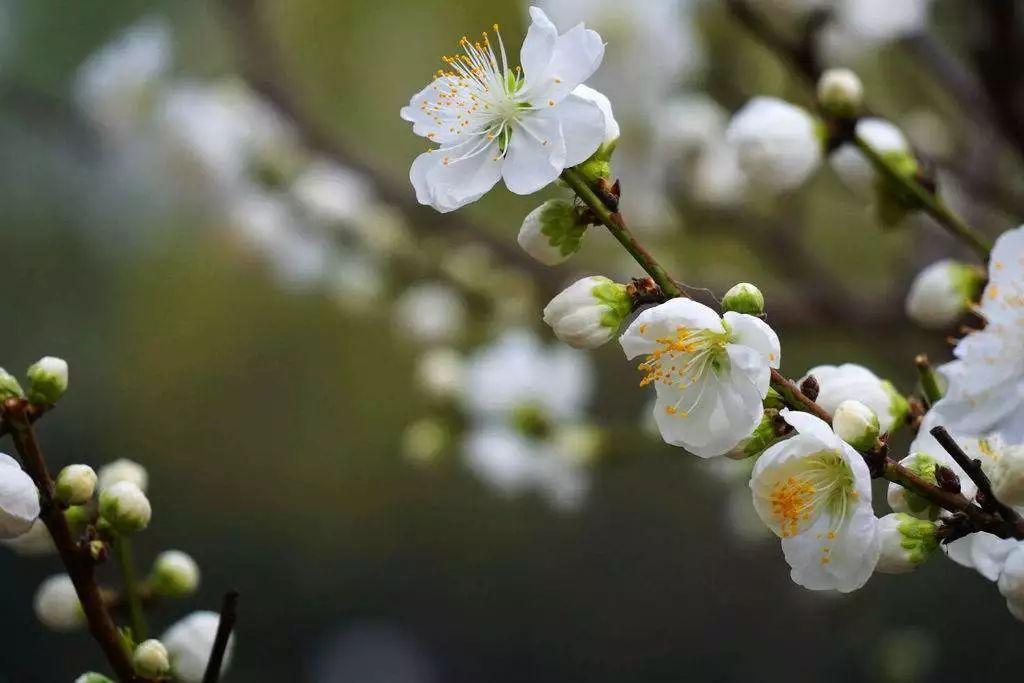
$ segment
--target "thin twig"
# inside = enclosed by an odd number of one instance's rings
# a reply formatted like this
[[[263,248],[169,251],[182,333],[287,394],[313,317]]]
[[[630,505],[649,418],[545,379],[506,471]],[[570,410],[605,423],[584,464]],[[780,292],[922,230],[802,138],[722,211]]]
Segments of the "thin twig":
[[[122,579],[124,595],[128,608],[134,642],[141,642],[146,639],[148,630],[135,573],[134,560],[132,553],[131,541],[128,537],[119,534],[114,541],[114,549]]]
[[[23,467],[39,489],[42,507],[40,517],[48,529],[77,594],[91,634],[100,646],[117,677],[124,683],[135,683],[141,680],[134,673],[129,653],[122,643],[118,630],[105,606],[101,592],[95,580],[92,558],[75,542],[61,507],[55,500],[54,483],[46,464],[32,425],[32,407],[24,399],[9,399],[3,405],[3,422],[7,432],[11,434]]]
[[[918,371],[921,387],[929,406],[932,405],[941,399],[943,394],[938,384],[938,380],[935,372],[931,365],[927,355],[921,354],[915,358],[915,365]]]
[[[967,475],[976,484],[978,491],[977,500],[984,509],[999,515],[1010,524],[1022,525],[1021,516],[1011,507],[1001,502],[992,490],[991,482],[982,469],[980,460],[969,457],[943,426],[937,426],[929,430],[931,434],[950,455]]]
[[[235,590],[229,590],[223,597],[219,623],[210,657],[201,683],[218,683],[225,655],[237,618],[237,605],[240,594]]]

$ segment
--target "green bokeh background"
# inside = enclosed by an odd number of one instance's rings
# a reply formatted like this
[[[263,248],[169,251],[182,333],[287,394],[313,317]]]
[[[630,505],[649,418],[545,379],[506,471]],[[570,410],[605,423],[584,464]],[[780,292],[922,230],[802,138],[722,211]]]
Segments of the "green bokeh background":
[[[695,459],[647,441],[615,441],[613,457],[597,471],[591,502],[577,515],[561,516],[533,497],[505,501],[452,463],[425,470],[400,457],[401,427],[423,412],[423,399],[408,387],[417,348],[393,332],[387,310],[346,315],[326,296],[282,292],[265,266],[239,250],[216,225],[185,211],[153,225],[137,224],[131,198],[94,196],[94,152],[70,105],[69,88],[75,68],[88,54],[138,18],[157,12],[174,22],[181,72],[212,76],[230,71],[233,53],[214,3],[182,2],[22,0],[8,3],[14,20],[0,69],[1,365],[15,371],[44,354],[61,355],[72,364],[72,389],[40,431],[51,466],[128,457],[144,463],[152,476],[153,525],[137,542],[141,562],[167,547],[185,548],[201,562],[205,582],[195,601],[162,607],[153,620],[159,628],[196,607],[216,608],[222,590],[236,586],[242,594],[237,654],[226,681],[408,681],[498,682],[735,680],[934,681],[988,680],[1022,668],[1022,627],[1010,617],[993,585],[939,557],[911,577],[878,576],[853,596],[824,598],[793,586],[776,542],[746,543],[730,533],[724,517],[724,486],[705,476]],[[402,184],[411,156],[421,148],[396,113],[458,36],[498,20],[512,37],[524,23],[520,4],[488,1],[289,0],[268,4],[292,86],[323,123]],[[800,237],[861,298],[896,305],[882,296],[905,283],[893,265],[931,229],[881,234],[826,171],[785,207],[765,208],[763,214]],[[41,578],[58,570],[54,559],[24,560],[0,553],[0,681],[63,681],[104,664],[87,636],[50,634],[32,617],[31,596]],[[949,354],[941,339],[899,325],[878,329],[829,324],[781,330],[787,372],[796,376],[817,362],[860,361],[911,389],[914,353]],[[724,288],[740,277],[761,283],[769,300],[801,296],[730,227],[694,210],[661,246],[691,281]],[[765,92],[807,98],[773,61],[711,7],[700,20],[710,49],[708,89],[731,108],[741,103],[732,93]],[[384,675],[395,657],[357,648],[378,665],[357,678],[314,668],[338,633],[394,632],[430,664],[424,679]],[[904,112],[925,98],[956,127],[956,113],[896,50],[887,49],[863,68],[874,99],[885,111]],[[633,420],[644,402],[632,371],[611,347],[594,354],[600,375],[597,414],[607,422]],[[535,200],[497,191],[466,212],[507,241]],[[613,254],[609,239],[595,235],[580,262],[597,269]],[[939,19],[955,26],[956,8],[946,2]],[[953,249],[941,238],[928,241],[941,253]]]

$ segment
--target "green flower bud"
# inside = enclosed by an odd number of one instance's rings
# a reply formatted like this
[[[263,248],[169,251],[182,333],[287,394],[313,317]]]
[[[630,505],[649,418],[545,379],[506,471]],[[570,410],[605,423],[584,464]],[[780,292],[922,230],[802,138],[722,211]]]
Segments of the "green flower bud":
[[[62,359],[48,356],[41,359],[27,369],[27,377],[29,381],[28,398],[33,404],[42,405],[54,405],[68,388],[68,364]]]
[[[597,348],[614,338],[623,321],[632,309],[632,302],[625,285],[614,282],[604,276],[588,276],[577,281],[553,298],[544,309],[543,318],[560,340],[575,348],[584,349]]]
[[[173,550],[162,552],[155,560],[150,578],[150,582],[156,594],[167,597],[182,597],[190,595],[197,590],[200,579],[200,570],[193,558],[184,552]]]
[[[134,670],[140,676],[146,678],[160,678],[167,675],[170,671],[170,658],[167,649],[159,640],[149,639],[136,646],[132,659]]]
[[[551,199],[532,211],[524,220],[517,238],[518,243],[528,254],[541,263],[551,266],[556,265],[566,260],[580,248],[583,236],[588,227],[572,203],[561,199]]]
[[[854,400],[848,400],[840,403],[833,415],[833,427],[836,435],[855,448],[862,451],[871,450],[876,445],[880,432],[878,417],[873,411],[861,402]]]
[[[87,672],[75,679],[74,683],[115,683],[111,679],[101,674],[93,672]]]
[[[878,523],[878,530],[881,541],[881,552],[875,570],[884,573],[905,573],[911,571],[928,559],[938,547],[939,543],[936,534],[936,524],[927,520],[922,520],[905,513],[893,513],[881,518]]]
[[[888,396],[890,400],[889,409],[889,413],[892,418],[892,422],[888,430],[889,433],[895,432],[898,428],[904,424],[909,414],[909,403],[905,397],[900,393],[890,381],[886,380],[881,380],[881,386]]]
[[[939,516],[940,508],[932,503],[927,499],[895,483],[890,483],[887,492],[887,502],[893,511],[906,513],[918,518],[933,520]],[[923,453],[913,453],[900,463],[923,480],[931,484],[936,485],[936,472],[937,462],[930,456]]]
[[[146,496],[138,486],[128,481],[123,481],[101,491],[99,502],[99,508],[100,516],[117,532],[124,535],[130,535],[142,530],[148,526],[152,513],[150,504]]]
[[[723,310],[752,315],[761,315],[764,311],[764,298],[762,293],[755,285],[748,283],[738,283],[728,290],[722,301]]]
[[[24,398],[24,391],[15,377],[2,368],[0,368],[0,401],[4,401],[11,398]]]
[[[84,465],[71,465],[62,469],[55,480],[55,493],[58,500],[65,505],[70,506],[84,505],[91,499],[96,488],[97,476],[91,467]]]
[[[839,118],[854,118],[859,112],[863,103],[863,86],[859,78],[853,71],[843,68],[832,68],[823,73],[817,84],[817,99],[822,111],[828,115]]]

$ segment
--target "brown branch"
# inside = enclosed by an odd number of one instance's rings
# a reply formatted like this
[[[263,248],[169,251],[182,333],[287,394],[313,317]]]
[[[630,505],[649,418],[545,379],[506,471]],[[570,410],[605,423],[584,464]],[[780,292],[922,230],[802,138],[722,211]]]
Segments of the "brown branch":
[[[39,490],[41,501],[40,517],[48,529],[77,594],[87,621],[90,633],[100,646],[117,677],[125,683],[137,683],[143,680],[134,674],[129,653],[122,643],[118,630],[105,606],[103,597],[94,577],[94,565],[90,556],[75,542],[61,507],[55,499],[54,483],[43,457],[32,423],[43,411],[22,399],[9,399],[3,405],[3,422],[6,432],[10,433],[24,468]]]
[[[1011,507],[1001,502],[992,490],[991,482],[982,469],[980,460],[969,457],[943,426],[936,426],[929,432],[950,455],[967,475],[975,484],[978,490],[977,499],[982,508],[1000,516],[1008,523],[1024,527],[1024,522],[1019,514]]]
[[[994,110],[996,119],[1004,135],[1013,145],[1019,157],[1024,160],[1024,102],[1022,98],[1022,87],[1021,64],[1024,59],[1023,40],[1018,3],[1011,0],[981,0],[973,4],[979,11],[986,30],[980,34],[985,37],[986,43],[975,51],[975,59],[982,83]]]
[[[232,590],[226,593],[223,598],[218,627],[210,657],[201,683],[218,683],[225,655],[233,629],[237,620],[237,606],[239,595],[238,591]]]

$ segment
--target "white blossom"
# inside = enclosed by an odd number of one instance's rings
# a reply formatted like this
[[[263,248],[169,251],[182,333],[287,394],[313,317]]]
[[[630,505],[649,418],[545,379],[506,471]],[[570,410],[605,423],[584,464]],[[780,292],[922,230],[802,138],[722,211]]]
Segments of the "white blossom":
[[[171,668],[175,679],[183,683],[201,683],[213,646],[219,622],[219,614],[209,611],[196,611],[172,625],[160,638],[169,653]],[[235,637],[231,635],[224,656],[222,672],[228,667],[233,652]]]
[[[632,303],[625,286],[602,276],[588,276],[577,281],[554,297],[543,310],[543,318],[560,340],[575,348],[586,349],[597,348],[614,338],[625,318],[631,311]]]
[[[844,400],[835,410],[833,416],[833,426],[835,433],[847,443],[861,451],[870,450],[875,444],[880,433],[880,426],[876,414],[862,402],[855,400]]]
[[[1018,543],[1012,551],[1008,554],[998,578],[998,587],[1000,592],[1007,601],[1015,603],[1019,605],[1024,604],[1024,544]]]
[[[431,397],[441,399],[451,398],[457,396],[464,386],[465,366],[463,358],[453,349],[442,347],[427,350],[418,360],[415,374],[418,385]]]
[[[844,143],[829,156],[829,164],[838,175],[843,183],[861,198],[870,198],[876,182],[876,173],[874,167],[857,147],[851,143]],[[911,154],[910,144],[899,127],[884,119],[869,116],[858,121],[855,130],[856,134],[877,152],[883,155],[896,154]]]
[[[449,70],[440,72],[436,79],[413,97],[400,116],[413,124],[413,132],[440,146],[416,157],[409,175],[419,201],[445,213],[475,201],[503,178],[507,187],[516,194],[532,194],[555,180],[565,168],[581,163],[594,153],[605,137],[605,118],[597,104],[571,93],[598,69],[604,54],[604,43],[597,33],[580,24],[561,35],[540,8],[530,8],[532,22],[520,54],[521,71],[510,69],[500,33],[494,26],[498,43],[495,47],[486,33],[480,41],[459,41],[464,53],[444,58]]]
[[[819,391],[816,401],[824,410],[833,413],[844,400],[856,400],[862,403],[875,413],[879,421],[879,427],[882,433],[890,432],[904,420],[907,407],[906,400],[898,394],[890,382],[881,379],[868,369],[857,364],[847,363],[838,366],[824,365],[814,367],[809,370],[801,381],[812,375],[818,381]]]
[[[645,356],[639,368],[645,375],[640,385],[654,384],[658,397],[654,414],[663,439],[670,444],[680,446],[701,457],[713,457],[727,452],[752,433],[762,418],[763,400],[767,393],[771,369],[780,366],[780,349],[777,336],[767,324],[753,316],[730,312],[721,317],[707,306],[686,298],[677,298],[641,312],[619,339],[627,359]]]
[[[880,554],[875,568],[876,572],[895,574],[910,572],[929,558],[938,547],[938,541],[935,534],[936,527],[933,522],[918,519],[905,513],[893,513],[878,519],[878,532],[880,539]]]
[[[40,513],[39,491],[29,476],[22,469],[18,462],[8,455],[0,453],[0,539],[13,539],[29,531]]]
[[[73,631],[85,625],[85,617],[74,586],[69,576],[65,574],[50,576],[38,588],[34,598],[34,608],[37,618],[46,626],[56,631]]]
[[[50,534],[43,521],[37,518],[32,524],[28,531],[16,537],[0,541],[19,555],[29,557],[43,556],[56,554],[56,547]]]
[[[174,550],[168,550],[159,554],[153,564],[150,580],[155,592],[160,595],[178,597],[189,595],[197,590],[200,579],[200,571],[198,565],[192,557],[185,552]]]
[[[400,334],[410,337],[413,341],[425,344],[440,344],[457,340],[463,333],[467,316],[466,304],[460,294],[450,286],[439,282],[423,282],[410,287],[395,301],[393,314]]]
[[[871,505],[871,476],[860,454],[834,434],[825,422],[809,414],[783,410],[782,417],[797,430],[795,435],[767,449],[758,459],[750,482],[755,506],[762,520],[782,541],[783,552],[792,569],[791,576],[797,584],[813,590],[853,591],[865,584],[874,570],[880,553],[880,542],[877,524]]]
[[[793,189],[803,183],[820,166],[823,150],[816,121],[806,110],[775,98],[755,97],[733,116],[726,132],[726,139],[737,151],[739,163],[753,189],[772,194]]]
[[[144,491],[148,489],[148,474],[144,467],[133,461],[122,458],[101,467],[98,472],[97,488],[101,491],[123,481],[131,482]]]

